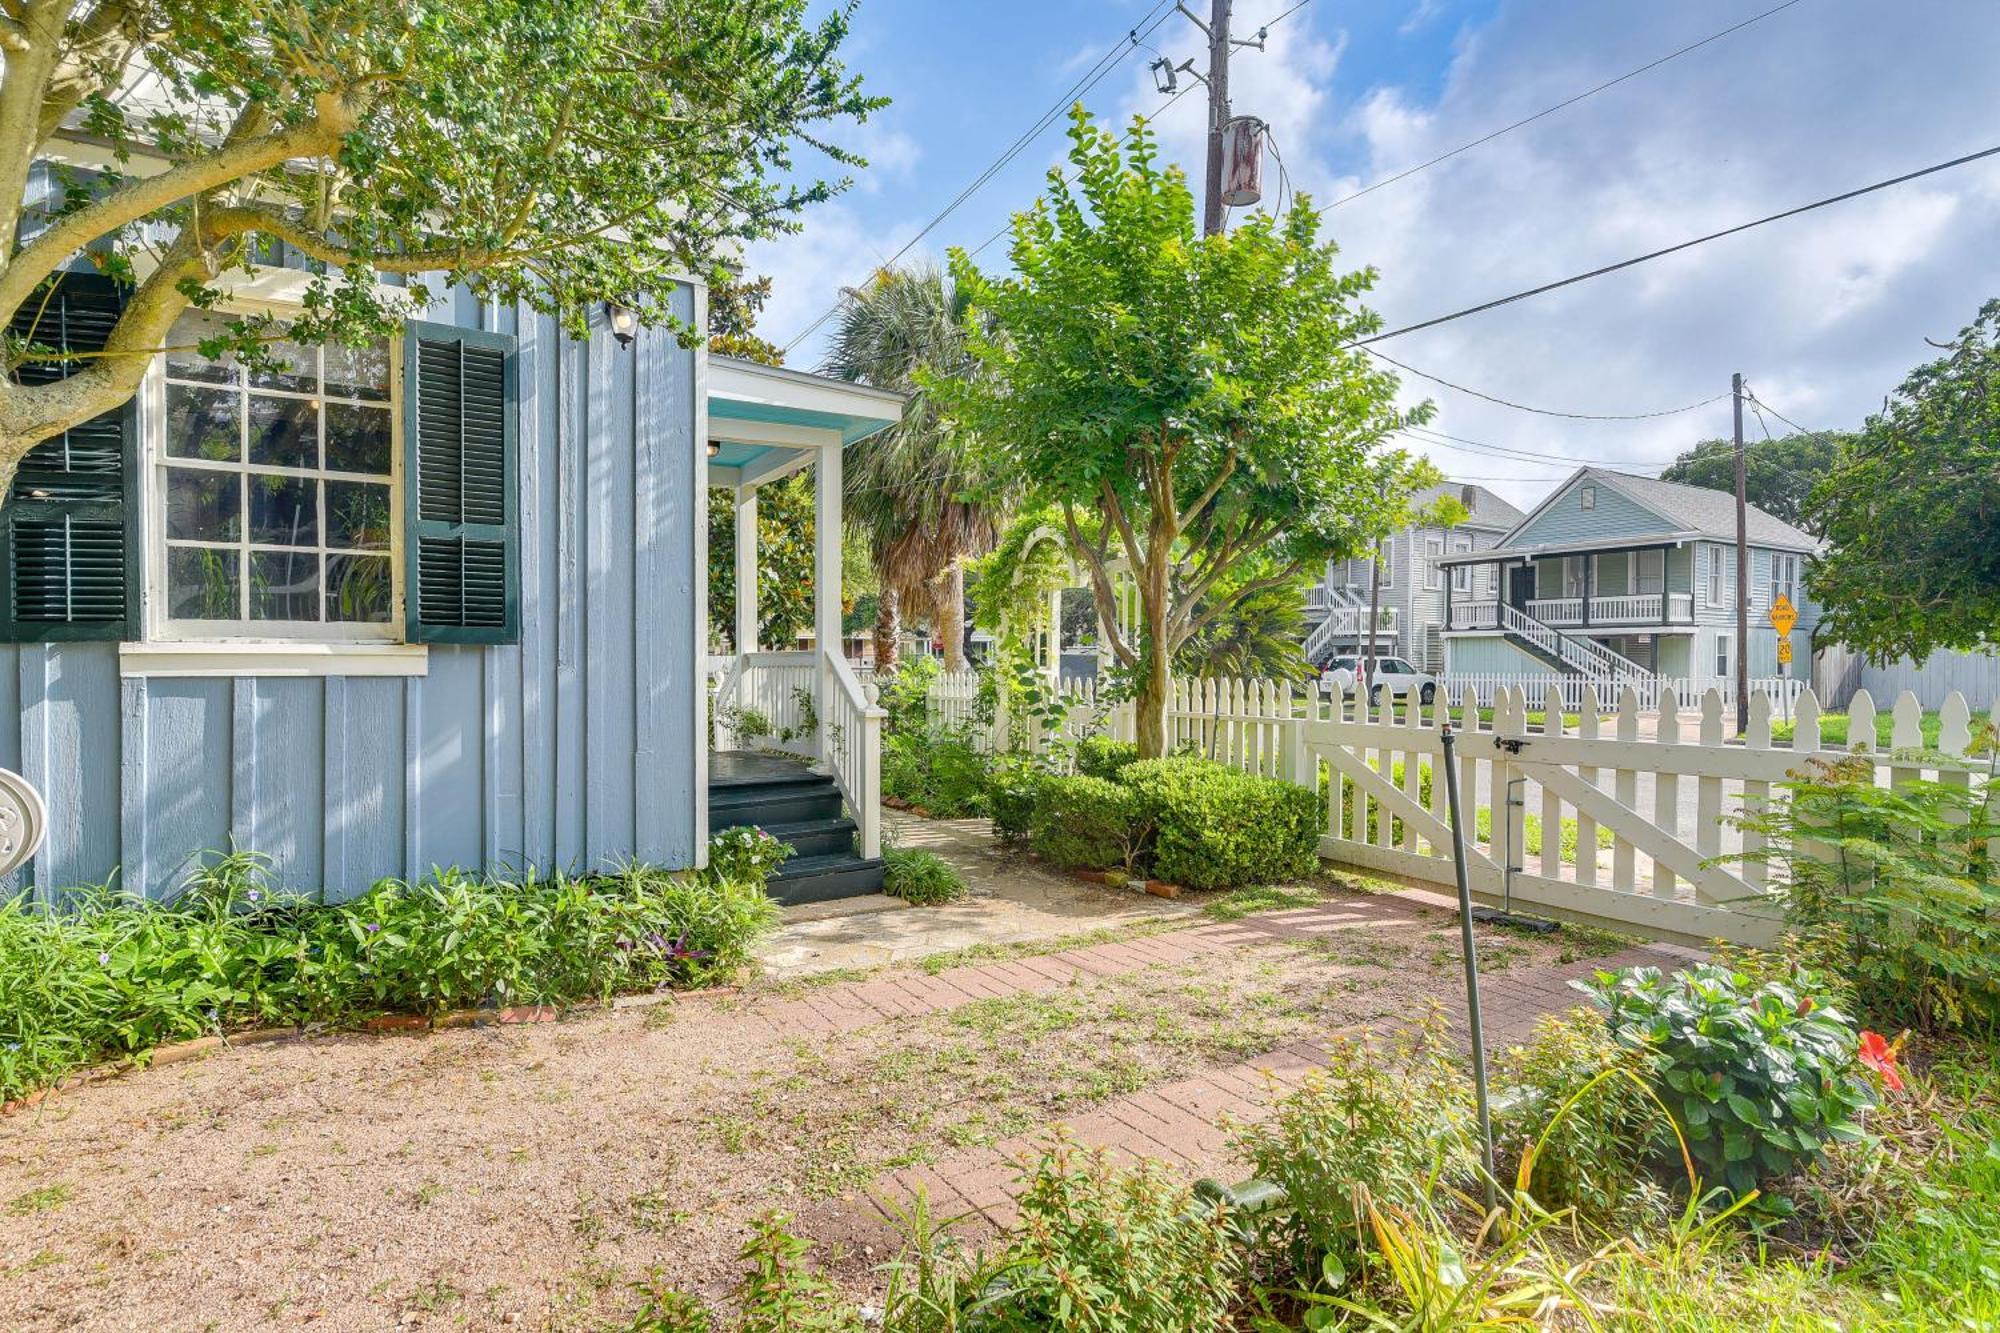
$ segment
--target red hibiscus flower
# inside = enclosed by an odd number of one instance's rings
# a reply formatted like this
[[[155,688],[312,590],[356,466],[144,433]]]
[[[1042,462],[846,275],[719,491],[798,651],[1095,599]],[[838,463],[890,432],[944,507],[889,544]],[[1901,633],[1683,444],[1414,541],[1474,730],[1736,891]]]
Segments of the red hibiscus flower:
[[[1894,1091],[1902,1091],[1904,1086],[1898,1067],[1900,1040],[1893,1045],[1876,1032],[1865,1030],[1861,1032],[1857,1056],[1861,1063],[1879,1076],[1886,1087]]]

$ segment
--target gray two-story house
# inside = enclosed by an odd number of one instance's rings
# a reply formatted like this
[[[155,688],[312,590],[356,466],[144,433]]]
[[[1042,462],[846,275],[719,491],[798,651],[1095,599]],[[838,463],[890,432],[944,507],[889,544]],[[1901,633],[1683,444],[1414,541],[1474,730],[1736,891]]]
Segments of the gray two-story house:
[[[1803,588],[1803,562],[1822,548],[1814,537],[1753,506],[1747,516],[1750,602],[1748,643],[1737,642],[1735,504],[1729,493],[1583,467],[1487,550],[1447,555],[1446,670],[1455,677],[1581,677],[1600,682],[1653,678],[1683,681],[1694,691],[1733,681],[1738,653],[1747,651],[1751,678],[1810,678],[1811,634],[1819,614]],[[1778,635],[1768,614],[1780,595],[1797,611],[1790,665],[1778,662]],[[1461,581],[1457,574],[1475,570],[1481,576]]]
[[[1386,537],[1380,547],[1381,578],[1375,649],[1381,654],[1402,656],[1433,672],[1444,669],[1445,584],[1451,581],[1460,600],[1491,594],[1491,570],[1474,566],[1448,571],[1441,562],[1449,554],[1463,555],[1490,549],[1524,518],[1522,512],[1483,486],[1451,482],[1417,494],[1416,507],[1425,509],[1447,494],[1456,497],[1468,516],[1455,526],[1412,526]],[[1336,655],[1368,651],[1367,622],[1373,560],[1361,558],[1329,562],[1321,582],[1308,591],[1306,613],[1309,632],[1303,651],[1317,665]]]

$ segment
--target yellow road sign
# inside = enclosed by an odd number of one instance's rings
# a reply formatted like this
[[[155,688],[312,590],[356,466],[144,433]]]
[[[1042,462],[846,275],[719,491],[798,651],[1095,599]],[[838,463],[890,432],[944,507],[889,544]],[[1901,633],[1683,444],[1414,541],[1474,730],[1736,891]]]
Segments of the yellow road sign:
[[[1793,659],[1793,652],[1791,640],[1787,637],[1779,637],[1777,644],[1777,654],[1776,659],[1779,664],[1789,664]]]
[[[1787,596],[1781,594],[1774,599],[1768,614],[1770,623],[1782,638],[1790,634],[1798,619],[1797,612]]]

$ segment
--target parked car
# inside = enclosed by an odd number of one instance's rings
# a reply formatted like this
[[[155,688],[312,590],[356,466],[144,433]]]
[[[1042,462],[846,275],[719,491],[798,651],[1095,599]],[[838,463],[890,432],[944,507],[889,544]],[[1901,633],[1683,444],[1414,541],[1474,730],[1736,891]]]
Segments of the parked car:
[[[1398,657],[1385,656],[1376,658],[1373,681],[1367,694],[1371,702],[1378,700],[1385,687],[1393,697],[1415,692],[1422,703],[1428,705],[1435,699],[1436,678]],[[1366,658],[1353,655],[1342,655],[1330,659],[1320,678],[1321,690],[1330,693],[1336,687],[1352,693],[1357,678],[1366,675]]]

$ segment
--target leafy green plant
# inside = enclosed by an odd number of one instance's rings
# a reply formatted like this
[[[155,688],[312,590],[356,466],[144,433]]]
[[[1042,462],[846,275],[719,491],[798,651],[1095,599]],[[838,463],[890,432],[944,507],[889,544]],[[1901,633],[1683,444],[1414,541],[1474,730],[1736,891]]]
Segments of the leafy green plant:
[[[1324,809],[1314,791],[1284,781],[1253,775],[1202,759],[1180,757],[1135,762],[1120,771],[1119,781],[1136,795],[1139,822],[1153,826],[1152,870],[1159,878],[1194,889],[1225,888],[1303,878],[1315,870]]]
[[[1507,1050],[1496,1066],[1496,1083],[1510,1094],[1495,1111],[1496,1157],[1515,1166],[1515,1176],[1543,1209],[1573,1208],[1583,1217],[1608,1224],[1629,1211],[1635,1201],[1654,1197],[1641,1187],[1658,1144],[1670,1133],[1662,1106],[1643,1081],[1650,1072],[1641,1054],[1613,1039],[1600,1012],[1582,1007],[1563,1015],[1548,1015],[1539,1020],[1529,1043]]]
[[[917,905],[939,905],[963,899],[969,891],[963,877],[951,863],[935,853],[920,849],[890,847],[884,849],[885,873],[884,892]]]
[[[1439,1179],[1462,1177],[1473,1166],[1462,1128],[1472,1097],[1452,1058],[1442,1017],[1434,1009],[1414,1031],[1400,1038],[1388,1061],[1371,1041],[1336,1040],[1329,1048],[1326,1067],[1309,1072],[1302,1084],[1277,1102],[1270,1117],[1239,1131],[1233,1145],[1260,1178],[1282,1187],[1289,1208],[1262,1219],[1262,1241],[1301,1283],[1342,1287],[1369,1244],[1365,1200],[1401,1207],[1419,1206]]]
[[[1034,850],[1055,865],[1067,868],[1132,868],[1150,832],[1135,791],[1122,784],[1095,777],[1078,775],[1044,777],[1035,788],[1029,840]]]
[[[971,728],[936,725],[919,732],[884,734],[882,749],[882,780],[884,794],[945,818],[965,818],[985,813],[990,760],[978,747]]]
[[[1596,974],[1592,981],[1573,983],[1604,1006],[1611,1036],[1645,1056],[1657,1090],[1682,1131],[1697,1165],[1710,1183],[1721,1183],[1740,1196],[1815,1159],[1829,1140],[1854,1140],[1862,1134],[1859,1117],[1875,1097],[1855,1066],[1857,1035],[1843,1014],[1815,998],[1809,974],[1797,986],[1774,980],[1752,987],[1749,979],[1720,965],[1705,964],[1667,975],[1650,966]]]
[[[980,1327],[1010,1333],[1058,1328],[1078,1333],[1173,1333],[1226,1327],[1244,1272],[1244,1257],[1227,1214],[1219,1204],[1198,1204],[1190,1191],[1158,1163],[1146,1162],[1126,1171],[1115,1168],[1106,1154],[1059,1137],[1030,1174],[1018,1201],[1022,1220],[1008,1238],[1001,1265],[1004,1288],[990,1292]]]
[[[734,1295],[741,1309],[740,1333],[858,1333],[864,1327],[859,1311],[843,1297],[838,1285],[809,1263],[810,1242],[791,1232],[789,1215],[774,1211],[757,1219],[739,1257],[749,1266]]]
[[[1048,766],[1034,756],[1006,754],[994,757],[989,769],[986,802],[996,838],[1006,845],[1017,846],[1025,844],[1029,838],[1038,794],[1039,784],[1051,775]]]
[[[1992,854],[1993,839],[2000,839],[2000,784],[1991,767],[1956,782],[1914,778],[1878,787],[1871,758],[1810,759],[1782,785],[1786,796],[1738,819],[1742,827],[1762,835],[1767,845],[1749,856],[1783,867],[1790,927],[1815,946],[1815,963],[1847,980],[1859,1010],[1876,1024],[1939,1030],[1971,1027],[1990,1034],[2000,1030],[2000,859]]]
[[[1090,736],[1078,742],[1075,754],[1075,766],[1078,773],[1114,781],[1126,766],[1137,761],[1139,755],[1136,743],[1115,740],[1102,736]]]
[[[621,990],[708,984],[736,974],[750,962],[753,942],[777,921],[759,861],[699,876],[634,865],[606,875],[532,877],[516,882],[482,879],[449,869],[412,884],[386,879],[351,901],[324,905],[278,890],[269,882],[265,858],[241,850],[202,859],[171,902],[148,902],[102,889],[74,894],[60,911],[19,897],[0,905],[0,1097],[19,1096],[87,1063],[201,1035],[264,1024],[338,1023],[381,1011],[433,1014],[462,1006],[600,998]]]
[[[761,886],[794,852],[793,847],[760,828],[752,826],[736,826],[713,834],[710,839],[706,877],[712,882],[754,883]]]

